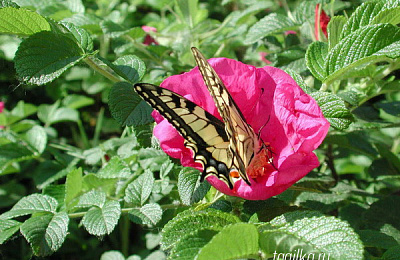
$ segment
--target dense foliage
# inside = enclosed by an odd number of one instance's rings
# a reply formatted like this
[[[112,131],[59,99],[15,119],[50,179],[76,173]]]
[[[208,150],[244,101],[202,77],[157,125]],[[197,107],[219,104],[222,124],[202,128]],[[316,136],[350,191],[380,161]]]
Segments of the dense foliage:
[[[1,0],[0,5],[0,128],[0,256],[4,259],[33,259],[40,257],[63,259],[245,259],[282,259],[284,254],[328,259],[400,259],[400,164],[399,75],[400,61],[400,0],[361,1],[209,0],[125,0],[64,0]],[[199,182],[200,172],[191,168],[185,168],[165,154],[152,136],[153,120],[150,108],[135,92],[131,85],[138,82],[159,84],[168,76],[182,73],[194,67],[190,46],[196,46],[208,57],[227,57],[260,67],[268,65],[283,69],[293,77],[302,89],[316,100],[331,125],[328,135],[317,151],[321,165],[285,192],[264,201],[250,201],[222,195],[206,182]]]

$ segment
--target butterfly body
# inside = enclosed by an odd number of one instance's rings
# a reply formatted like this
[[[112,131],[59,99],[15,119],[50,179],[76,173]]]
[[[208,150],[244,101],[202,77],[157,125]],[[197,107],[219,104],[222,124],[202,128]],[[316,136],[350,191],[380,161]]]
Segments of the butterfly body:
[[[164,117],[182,135],[185,140],[184,145],[192,150],[194,161],[201,163],[203,167],[202,180],[210,175],[214,175],[223,181],[232,189],[235,182],[239,176],[248,184],[250,185],[249,177],[246,171],[252,172],[260,169],[253,169],[254,162],[265,158],[270,161],[270,152],[269,148],[260,138],[246,121],[243,115],[220,78],[204,57],[196,48],[192,48],[195,59],[207,87],[223,120],[223,122],[202,108],[191,101],[176,93],[167,89],[155,85],[144,83],[137,83],[134,87],[138,94],[144,99]]]

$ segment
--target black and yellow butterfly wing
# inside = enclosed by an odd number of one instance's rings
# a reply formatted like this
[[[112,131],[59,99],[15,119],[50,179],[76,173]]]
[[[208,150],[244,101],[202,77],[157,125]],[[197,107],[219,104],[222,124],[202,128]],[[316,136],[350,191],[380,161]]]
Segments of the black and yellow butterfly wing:
[[[192,47],[192,51],[206,85],[225,124],[226,133],[230,142],[229,148],[231,151],[234,162],[233,163],[234,168],[238,171],[240,177],[250,185],[248,177],[246,173],[246,169],[250,164],[255,155],[255,151],[259,150],[261,146],[260,145],[259,139],[250,125],[248,125],[243,115],[222,81],[218,75],[202,54],[194,47]]]
[[[202,179],[210,175],[214,175],[225,182],[232,189],[234,183],[230,174],[230,170],[234,167],[234,159],[229,149],[230,143],[229,138],[226,132],[224,123],[214,116],[189,100],[176,93],[164,88],[155,85],[144,83],[139,83],[134,85],[136,92],[165,118],[182,135],[185,140],[185,146],[191,149],[194,154],[194,160],[202,164],[203,169]]]

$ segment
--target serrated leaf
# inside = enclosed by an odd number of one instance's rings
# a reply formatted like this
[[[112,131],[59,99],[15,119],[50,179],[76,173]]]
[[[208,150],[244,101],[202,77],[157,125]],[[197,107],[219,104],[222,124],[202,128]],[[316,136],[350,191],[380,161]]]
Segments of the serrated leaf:
[[[101,177],[102,178],[128,178],[131,174],[131,172],[129,166],[122,160],[117,156],[113,156],[103,168],[98,171],[97,176]]]
[[[196,211],[188,210],[178,214],[175,218],[169,221],[164,227],[162,231],[162,235],[161,246],[163,250],[167,250],[171,248],[182,239],[182,234],[186,234],[188,235],[194,232],[197,232],[201,230],[209,230],[220,231],[224,226],[240,222],[240,220],[235,216],[231,214],[226,213],[216,210],[211,209],[207,210],[201,211]]]
[[[42,31],[33,35],[21,42],[15,56],[15,68],[20,79],[30,84],[42,85],[52,81],[62,74],[66,70],[71,67],[84,58],[82,50],[74,40],[62,34],[58,34],[46,31]]]
[[[40,256],[47,256],[51,254],[59,249],[63,243],[67,234],[68,228],[69,219],[67,213],[63,212],[53,214],[48,214],[32,217],[24,222],[21,226],[20,230],[22,234],[30,244],[32,248],[35,255]]]
[[[286,31],[295,29],[298,26],[286,16],[277,13],[273,13],[266,16],[253,25],[249,30],[245,38],[244,44],[251,44],[269,35]]]
[[[121,209],[120,205],[118,201],[106,201],[102,207],[94,207],[90,208],[88,212],[83,216],[82,223],[88,232],[93,235],[100,236],[104,235],[109,234],[113,231],[118,222],[121,213]]]
[[[336,17],[332,17],[327,27],[328,38],[329,50],[330,50],[337,45],[336,44],[340,41],[340,36],[344,26],[347,21],[347,18],[343,16],[334,16]]]
[[[121,57],[120,57],[112,63],[112,64],[111,68],[119,75],[126,80],[133,84],[139,81],[144,75],[146,71],[146,67],[143,61],[136,56],[134,55],[126,55]]]
[[[322,81],[326,78],[326,73],[325,68],[326,58],[328,54],[328,44],[323,42],[319,42],[314,42],[310,44],[308,48],[305,56],[306,62],[307,67],[316,78]]]
[[[6,220],[0,219],[0,244],[2,244],[6,241],[15,233],[19,230],[20,226],[22,223],[19,222],[14,220]]]
[[[88,174],[83,177],[82,189],[85,191],[88,191],[96,189],[106,192],[107,194],[111,194],[115,191],[118,180],[117,178],[111,178],[113,179],[99,177],[95,174]]]
[[[260,248],[268,255],[275,253],[281,253],[294,252],[294,248],[301,250],[301,255],[306,257],[313,254],[318,257],[323,255],[328,256],[333,259],[363,259],[363,246],[356,233],[351,229],[347,223],[333,217],[326,217],[317,212],[301,211],[297,211],[284,214],[274,219],[269,223],[259,227],[260,237]]]
[[[26,132],[25,137],[26,141],[34,148],[37,153],[41,154],[45,150],[47,142],[47,136],[46,132],[44,128],[36,125]]]
[[[235,223],[237,224],[232,224],[225,227],[217,234],[202,248],[198,254],[196,259],[199,260],[213,259],[218,260],[230,259],[245,258],[258,255],[258,234],[257,229],[254,224],[242,223]],[[240,243],[236,243],[238,238],[243,238]]]
[[[196,190],[196,189],[200,184],[199,180],[200,178],[199,171],[192,168],[187,168],[187,167],[182,169],[179,173],[178,178],[178,182],[177,184],[179,195],[184,205],[190,205],[193,203],[192,200],[193,195]]]
[[[136,205],[143,205],[149,197],[152,191],[154,184],[155,180],[151,171],[147,170],[144,170],[146,171],[135,180],[131,183],[128,186],[125,192],[125,195],[124,200],[128,203],[130,203]]]
[[[82,168],[78,168],[80,169],[74,169],[68,173],[67,178],[66,176],[65,191],[65,195],[64,202],[67,208],[68,209],[72,207],[70,205],[72,202],[82,190],[82,184],[83,180],[82,175]]]
[[[398,1],[371,1],[362,4],[356,9],[348,20],[343,29],[342,33],[341,38],[343,38],[360,28],[369,25],[381,23],[386,19],[382,20],[383,15],[386,14],[386,10],[391,10],[389,9],[395,8],[399,5]]]
[[[104,205],[106,201],[106,195],[104,192],[96,190],[92,190],[82,195],[79,200],[77,207],[87,207],[96,206],[100,208],[102,208]]]
[[[153,110],[145,101],[140,98],[133,88],[131,84],[124,82],[119,82],[114,85],[111,90],[109,96],[109,105],[112,115],[121,125],[125,126],[135,126],[144,125],[154,121],[150,115]]]
[[[366,26],[350,34],[339,42],[329,53],[326,62],[326,73],[327,77],[322,80],[327,83],[346,75],[350,70],[361,68],[368,64],[393,59],[400,57],[400,28],[397,27],[390,24],[379,24]]]
[[[210,241],[213,236],[218,233],[217,231],[207,230],[200,230],[200,231],[192,233],[189,235],[184,235],[184,239],[181,239],[171,251],[168,258],[170,260],[190,260],[195,258],[201,248],[202,248]]]
[[[114,250],[110,251],[108,251],[104,253],[101,255],[100,260],[125,260],[125,259],[124,255],[121,252]]]
[[[329,121],[332,127],[342,130],[348,128],[351,123],[352,123],[353,119],[351,112],[347,108],[345,102],[336,95],[325,92],[314,92],[310,94],[317,102],[321,109],[323,113],[325,118]]]
[[[0,33],[14,34],[21,36],[28,36],[41,31],[50,31],[50,26],[44,17],[35,12],[26,9],[20,8],[6,7],[0,9]]]
[[[154,203],[150,203],[145,205],[139,209],[133,209],[129,212],[129,216],[132,221],[138,224],[152,225],[156,225],[161,219],[162,215],[162,209],[159,204]]]
[[[73,24],[68,22],[61,22],[62,25],[70,31],[75,38],[79,44],[81,48],[88,52],[94,51],[93,50],[93,41],[90,35],[87,31],[82,28],[77,27]]]
[[[37,194],[31,194],[31,195],[24,197],[15,204],[10,211],[4,213],[0,215],[0,219],[9,219],[30,214],[36,213],[38,212],[55,213],[58,206],[58,202],[53,198],[49,196],[45,195]]]

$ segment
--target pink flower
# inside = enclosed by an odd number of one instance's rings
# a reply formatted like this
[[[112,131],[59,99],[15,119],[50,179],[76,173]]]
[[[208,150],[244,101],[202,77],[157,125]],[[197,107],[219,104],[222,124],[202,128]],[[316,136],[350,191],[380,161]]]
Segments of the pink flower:
[[[260,58],[260,60],[267,64],[271,64],[272,62],[266,59],[265,56],[269,53],[263,52],[259,52]]]
[[[251,200],[263,200],[282,192],[320,164],[313,151],[321,144],[329,129],[329,123],[324,117],[316,101],[304,92],[288,74],[277,68],[267,66],[259,68],[226,58],[214,58],[209,61],[224,83],[243,114],[248,124],[250,124],[256,133],[262,128],[261,137],[264,142],[269,144],[273,152],[273,163],[276,169],[269,164],[267,160],[255,162],[262,166],[261,171],[249,173],[251,186],[241,179],[236,181],[232,191],[225,183],[214,176],[210,176],[206,179],[218,190],[228,195],[240,197]],[[161,87],[169,89],[181,95],[197,104],[218,118],[221,118],[196,66],[189,72],[169,77],[161,83]],[[184,146],[184,140],[179,134],[158,112],[154,111],[152,115],[157,123],[153,133],[159,139],[161,147],[171,157],[180,159],[182,165],[196,168],[202,170],[201,164],[193,161],[192,151]]]
[[[315,22],[314,35],[315,33],[316,40],[320,40],[320,28],[326,38],[327,36],[327,26],[330,20],[330,17],[326,14],[324,10],[321,9],[321,12],[320,9],[320,4],[316,4],[315,13]]]
[[[4,109],[4,102],[0,102],[0,113],[2,113]],[[0,125],[0,129],[4,129],[4,126]]]
[[[151,45],[153,43],[156,45],[158,45],[158,42],[152,37],[148,34],[147,33],[143,42],[144,45]],[[157,29],[153,27],[147,26],[142,26],[142,29],[146,32],[157,32]]]
[[[285,37],[286,36],[290,34],[297,34],[297,32],[292,30],[288,30],[290,31],[285,31],[284,35],[285,33]]]

